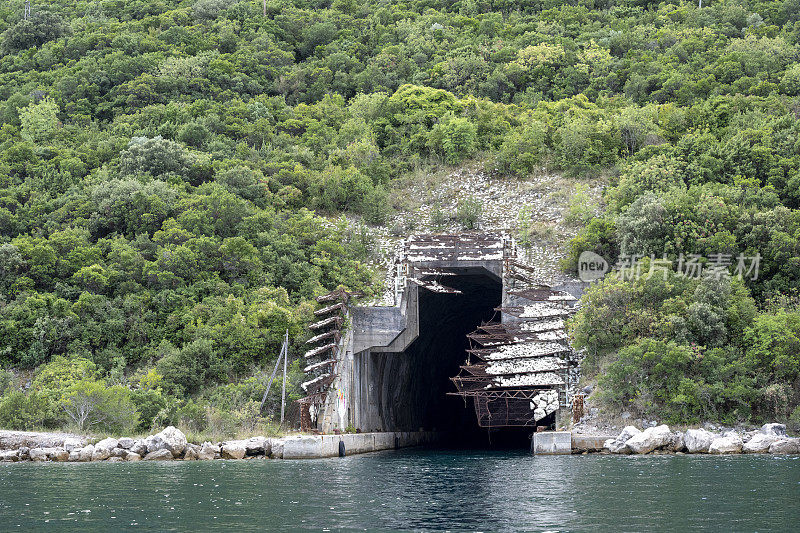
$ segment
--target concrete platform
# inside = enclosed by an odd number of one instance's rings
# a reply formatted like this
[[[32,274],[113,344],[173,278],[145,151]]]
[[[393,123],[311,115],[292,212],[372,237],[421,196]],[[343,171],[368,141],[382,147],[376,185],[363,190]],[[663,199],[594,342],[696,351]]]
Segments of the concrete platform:
[[[566,455],[572,453],[572,443],[571,432],[563,431],[557,432],[538,432],[533,434],[531,452],[536,455]]]
[[[572,445],[572,449],[574,453],[581,453],[586,451],[591,452],[599,452],[604,450],[603,444],[606,440],[616,438],[617,435],[600,435],[578,434],[573,433],[571,437]]]
[[[344,455],[358,454],[420,445],[432,442],[435,435],[431,432],[381,432],[379,433],[367,433],[332,435],[315,435],[291,437],[284,439],[283,459],[306,459],[336,457],[340,456],[340,442],[344,444]]]

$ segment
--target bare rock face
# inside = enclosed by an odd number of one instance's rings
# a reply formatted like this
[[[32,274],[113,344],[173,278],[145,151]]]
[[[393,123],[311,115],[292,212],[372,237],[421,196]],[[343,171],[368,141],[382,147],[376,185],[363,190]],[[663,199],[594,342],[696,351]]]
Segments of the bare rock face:
[[[246,448],[242,441],[230,441],[222,444],[221,449],[221,455],[223,459],[242,459],[246,454]]]
[[[714,439],[709,447],[709,453],[714,454],[734,454],[741,453],[743,446],[743,442],[740,436],[732,432],[728,432],[722,437],[718,437]]]
[[[715,435],[704,429],[688,429],[684,436],[684,442],[686,449],[689,453],[707,453],[715,436]]]
[[[760,430],[763,434],[772,435],[779,437],[786,437],[786,427],[784,424],[774,423],[767,423],[762,426]]]
[[[173,426],[169,426],[157,434],[146,438],[145,441],[148,452],[152,452],[162,450],[169,450],[174,457],[179,457],[185,450],[187,442],[185,435],[179,430]]]
[[[771,445],[781,438],[773,434],[758,433],[753,435],[751,439],[743,445],[742,450],[745,453],[767,453]]]
[[[130,450],[134,445],[136,441],[133,439],[128,437],[124,437],[119,439],[118,443],[118,447],[123,449]]]
[[[667,425],[661,425],[648,428],[626,441],[625,445],[635,453],[640,454],[645,454],[669,444],[672,440],[672,433]]]
[[[204,442],[201,447],[197,455],[197,460],[212,460],[216,458],[220,453],[220,447],[209,442]]]
[[[776,454],[800,454],[800,438],[785,438],[777,441],[770,445],[769,449],[769,453]]]
[[[158,449],[151,452],[144,456],[143,460],[148,461],[155,461],[170,460],[174,459],[172,452],[166,449]]]

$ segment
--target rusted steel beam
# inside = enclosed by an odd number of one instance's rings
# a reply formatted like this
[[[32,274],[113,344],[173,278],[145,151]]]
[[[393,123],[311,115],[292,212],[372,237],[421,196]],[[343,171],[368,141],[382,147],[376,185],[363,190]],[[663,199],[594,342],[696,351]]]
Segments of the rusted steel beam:
[[[332,330],[315,336],[311,338],[306,341],[307,344],[312,344],[330,338],[334,339],[337,344],[340,339],[340,330]]]
[[[307,327],[312,330],[316,330],[321,329],[328,326],[335,325],[337,328],[342,326],[343,320],[341,316],[335,316],[328,318],[312,324]]]
[[[335,354],[337,350],[337,346],[334,342],[326,345],[318,347],[308,351],[304,354],[304,358],[308,359],[309,358],[319,355],[328,351],[332,351]]]
[[[346,309],[346,305],[343,301],[323,308],[313,312],[317,316],[322,316],[338,310],[342,310]]]

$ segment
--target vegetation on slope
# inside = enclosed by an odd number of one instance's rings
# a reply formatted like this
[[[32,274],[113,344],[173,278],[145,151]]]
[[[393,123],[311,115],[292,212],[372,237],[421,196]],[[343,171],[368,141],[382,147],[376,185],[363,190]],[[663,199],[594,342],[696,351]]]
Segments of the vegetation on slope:
[[[0,6],[0,363],[17,371],[0,379],[0,425],[22,427],[74,423],[75,405],[89,397],[98,408],[86,427],[119,430],[172,422],[195,429],[262,423],[255,408],[264,388],[257,371],[274,361],[284,331],[301,341],[314,295],[340,285],[373,291],[368,231],[332,221],[342,212],[358,216],[368,224],[381,224],[393,207],[388,200],[394,181],[412,171],[479,158],[492,173],[521,179],[546,167],[577,179],[600,171],[610,175],[604,215],[590,219],[573,244],[572,269],[580,252],[591,248],[613,263],[619,254],[742,253],[763,255],[760,278],[742,283],[653,278],[647,281],[610,281],[596,285],[574,326],[577,343],[587,348],[612,406],[667,413],[675,419],[789,417],[800,401],[797,307],[790,296],[800,278],[800,162],[798,124],[800,9],[795,1],[716,1],[708,7],[630,0],[496,2],[416,0],[406,2],[292,1],[254,1],[34,1],[31,20],[23,20],[22,0]],[[37,369],[29,384],[21,369]],[[299,362],[291,372],[295,395]]]

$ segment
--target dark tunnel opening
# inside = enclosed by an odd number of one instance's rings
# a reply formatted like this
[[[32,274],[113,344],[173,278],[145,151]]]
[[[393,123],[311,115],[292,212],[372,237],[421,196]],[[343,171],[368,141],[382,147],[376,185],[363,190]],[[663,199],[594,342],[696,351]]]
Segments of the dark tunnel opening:
[[[479,325],[499,318],[494,309],[501,304],[502,294],[501,282],[487,274],[470,273],[442,278],[441,283],[457,290],[462,294],[437,293],[423,288],[419,289],[419,336],[407,349],[404,355],[409,358],[410,384],[409,396],[417,419],[422,427],[436,430],[442,437],[439,444],[446,447],[528,447],[531,428],[512,428],[487,430],[478,426],[472,400],[446,394],[456,390],[450,378],[458,374],[460,365],[464,364],[469,343],[467,335]]]

